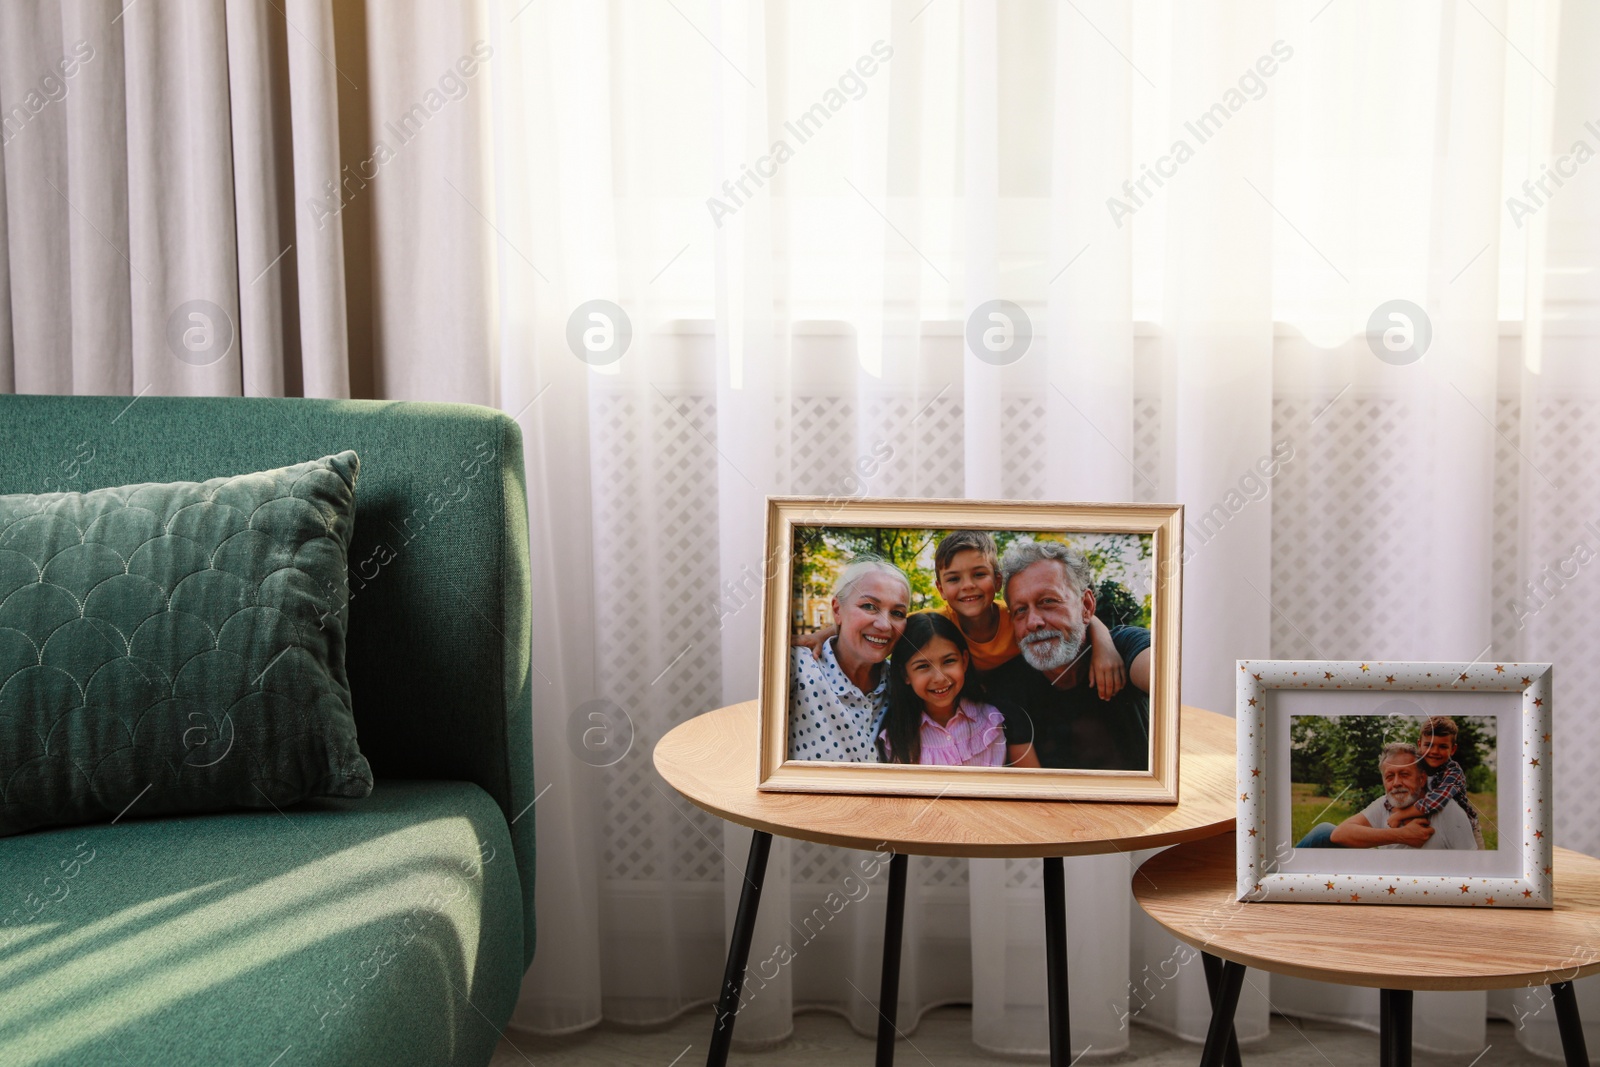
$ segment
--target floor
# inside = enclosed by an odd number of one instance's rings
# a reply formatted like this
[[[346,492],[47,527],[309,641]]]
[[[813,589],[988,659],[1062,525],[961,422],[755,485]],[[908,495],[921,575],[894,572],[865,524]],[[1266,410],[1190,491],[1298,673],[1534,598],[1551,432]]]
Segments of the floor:
[[[703,1063],[712,1017],[709,1005],[662,1027],[644,1030],[605,1025],[564,1037],[515,1036],[500,1043],[490,1067],[592,1067],[689,1067]],[[1378,1060],[1377,1034],[1319,1022],[1273,1016],[1270,1037],[1243,1050],[1244,1064],[1270,1064],[1274,1067],[1368,1067]],[[760,1052],[735,1051],[729,1062],[757,1067],[814,1067],[873,1063],[874,1043],[857,1035],[841,1017],[824,1011],[797,1015],[794,1035],[782,1044]],[[1041,1063],[1042,1059],[1001,1058],[976,1048],[970,1041],[970,1008],[948,1007],[927,1012],[910,1041],[900,1041],[896,1057],[901,1064],[964,1067],[1000,1062]],[[1128,1052],[1107,1058],[1084,1058],[1083,1064],[1139,1064],[1148,1067],[1191,1067],[1198,1062],[1201,1047],[1135,1024]],[[1488,1026],[1488,1048],[1479,1058],[1415,1053],[1414,1067],[1534,1067],[1548,1067],[1553,1061],[1533,1057],[1516,1044],[1511,1023],[1492,1021]]]

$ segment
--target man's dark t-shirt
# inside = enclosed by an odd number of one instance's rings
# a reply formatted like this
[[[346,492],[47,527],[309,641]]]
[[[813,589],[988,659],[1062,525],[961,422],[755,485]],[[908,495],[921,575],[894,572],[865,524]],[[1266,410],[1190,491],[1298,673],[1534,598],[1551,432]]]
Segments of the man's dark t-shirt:
[[[985,683],[992,700],[1006,715],[1007,742],[1016,745],[1031,736],[1043,767],[1106,770],[1149,770],[1149,695],[1129,683],[1109,701],[1102,701],[1094,688],[1085,682],[1070,689],[1058,689],[1019,655],[986,675]],[[1127,665],[1151,644],[1149,629],[1120,625],[1109,630],[1114,644]],[[1025,711],[1025,719],[1014,718]]]

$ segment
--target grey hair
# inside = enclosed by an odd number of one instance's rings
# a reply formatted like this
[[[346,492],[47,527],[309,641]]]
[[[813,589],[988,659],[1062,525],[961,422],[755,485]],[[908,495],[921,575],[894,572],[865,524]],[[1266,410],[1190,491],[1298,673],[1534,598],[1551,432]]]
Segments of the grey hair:
[[[846,599],[855,585],[863,578],[870,574],[879,573],[890,575],[898,579],[905,586],[908,603],[910,599],[911,587],[909,579],[901,569],[878,556],[863,554],[857,556],[841,570],[835,582],[832,595],[841,600]]]
[[[1389,742],[1384,745],[1380,754],[1379,764],[1380,772],[1384,765],[1395,755],[1407,755],[1414,765],[1421,761],[1420,751],[1415,744],[1404,742]]]
[[[1051,560],[1062,564],[1077,596],[1094,585],[1092,570],[1082,555],[1061,542],[1018,539],[1007,547],[999,563],[1002,577],[1002,590],[1008,587],[1010,581],[1016,574],[1038,562]]]

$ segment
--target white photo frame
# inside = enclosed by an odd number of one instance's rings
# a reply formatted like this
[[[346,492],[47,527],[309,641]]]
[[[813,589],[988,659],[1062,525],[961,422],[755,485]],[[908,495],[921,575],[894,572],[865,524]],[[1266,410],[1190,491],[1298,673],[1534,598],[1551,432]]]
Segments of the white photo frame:
[[[1333,903],[1545,908],[1553,907],[1552,665],[1544,663],[1240,660],[1237,678],[1237,899],[1248,902]],[[1396,716],[1403,704],[1424,713],[1494,719],[1497,847],[1493,850],[1299,847],[1294,839],[1290,767],[1291,718],[1302,714]]]

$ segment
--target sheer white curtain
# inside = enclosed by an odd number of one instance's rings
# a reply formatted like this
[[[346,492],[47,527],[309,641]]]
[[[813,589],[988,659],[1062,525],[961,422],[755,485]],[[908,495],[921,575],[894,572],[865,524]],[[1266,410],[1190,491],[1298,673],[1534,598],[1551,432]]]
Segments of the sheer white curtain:
[[[531,973],[517,1021],[540,1030],[662,1017],[711,994],[749,836],[699,815],[655,779],[642,750],[684,716],[754,694],[760,499],[768,492],[1177,500],[1225,520],[1190,533],[1184,698],[1226,708],[1237,656],[1562,657],[1573,627],[1516,629],[1507,598],[1538,570],[1534,511],[1600,495],[1600,473],[1553,461],[1558,492],[1534,474],[1533,442],[1559,450],[1578,420],[1554,427],[1526,404],[1545,396],[1555,367],[1580,374],[1580,341],[1540,344],[1546,246],[1505,207],[1503,191],[1552,154],[1551,124],[1578,128],[1585,86],[1556,52],[1559,5],[965,3],[865,5],[687,3],[634,8],[494,7],[494,162],[503,369],[534,367],[505,407],[539,394],[530,421],[585,419],[594,558],[595,683],[569,699],[610,698],[630,714],[639,750],[607,769],[565,766],[560,713],[538,748],[566,798],[540,808],[575,845],[541,887],[543,914],[585,917],[555,930]],[[1037,863],[915,861],[901,1018],[948,999],[971,999],[978,1044],[1016,1052],[1045,1046]],[[753,961],[779,942],[799,950],[753,997],[737,1033],[748,1042],[780,1039],[795,1009],[822,1005],[872,1029],[882,884],[812,939],[801,925],[864,857],[782,841],[775,847]],[[1174,944],[1129,908],[1130,857],[1069,864],[1074,1023],[1078,1047],[1122,1048],[1126,1013],[1198,1037],[1208,1013],[1197,967],[1168,979]],[[1486,1007],[1525,1018],[1522,1040],[1547,1040],[1528,997],[1466,995],[1420,999],[1418,1042],[1454,1052],[1481,1048]],[[1269,1008],[1375,1022],[1375,996],[1252,975],[1240,1035],[1260,1034]],[[633,338],[621,360],[574,375],[567,316],[596,298],[624,308]],[[1433,343],[1422,361],[1394,367],[1377,359],[1363,337],[1372,310],[1394,298],[1425,308]],[[996,367],[963,344],[966,318],[997,298],[1025,309],[1034,339],[1023,359]],[[1552,210],[1537,221],[1560,227],[1571,270],[1586,270],[1594,236]],[[1562,841],[1581,848],[1592,801],[1569,792]],[[1538,622],[1587,609],[1597,594],[1575,584]],[[1583,690],[1567,673],[1561,716],[1581,732]],[[1263,495],[1249,472],[1273,452],[1291,457]],[[1585,211],[1579,176],[1556,206]],[[1563,386],[1540,403],[1577,402]]]

